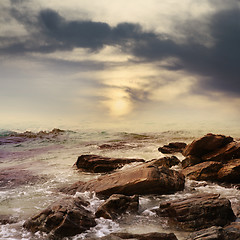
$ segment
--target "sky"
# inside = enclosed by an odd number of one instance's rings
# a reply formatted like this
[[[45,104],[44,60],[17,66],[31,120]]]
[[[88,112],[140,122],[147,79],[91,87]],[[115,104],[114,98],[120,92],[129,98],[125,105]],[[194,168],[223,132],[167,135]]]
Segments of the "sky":
[[[36,125],[40,127],[91,127],[106,128],[123,127],[136,128],[155,127],[159,129],[188,128],[200,128],[208,126],[212,128],[237,128],[240,118],[240,0],[150,0],[146,1],[140,0],[70,0],[66,1],[50,0],[2,0],[0,4],[0,107],[1,114],[0,128]]]

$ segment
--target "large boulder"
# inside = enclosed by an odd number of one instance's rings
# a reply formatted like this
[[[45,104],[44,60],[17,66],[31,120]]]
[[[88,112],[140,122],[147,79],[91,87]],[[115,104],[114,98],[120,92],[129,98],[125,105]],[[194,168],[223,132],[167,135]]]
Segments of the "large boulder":
[[[162,153],[166,154],[170,154],[178,152],[182,153],[185,148],[187,145],[186,143],[182,142],[173,142],[171,143],[167,144],[169,145],[164,145],[163,147],[159,147],[158,150],[159,151]]]
[[[214,181],[217,180],[218,176],[218,172],[223,166],[223,164],[218,162],[210,161],[209,162],[205,162],[197,164],[193,166],[189,167],[186,168],[181,171],[184,175],[190,179],[195,180],[203,181],[210,180]]]
[[[104,157],[96,155],[82,155],[80,156],[79,156],[76,163],[75,164],[78,169],[89,172],[100,173],[109,172],[122,167],[126,164],[132,163],[135,162],[144,162],[144,160],[142,159],[119,158],[112,158]]]
[[[231,137],[227,137],[223,135],[216,135],[210,133],[199,139],[195,140],[184,149],[183,154],[185,156],[192,156],[201,157],[206,154],[210,153],[216,150],[225,146],[229,143],[233,141],[233,138]]]
[[[99,218],[102,217],[108,219],[114,219],[124,213],[129,212],[134,213],[132,212],[137,212],[139,207],[139,197],[135,195],[133,196],[127,196],[119,194],[113,194],[110,198],[105,201],[102,205],[100,205],[95,214],[95,216]]]
[[[95,226],[96,224],[94,217],[94,215],[85,208],[88,204],[88,203],[78,197],[69,196],[54,203],[44,210],[35,216],[26,221],[23,226],[25,228],[32,232],[42,231],[43,232],[49,233],[54,236],[61,237],[72,236],[83,232]]]
[[[101,176],[97,179],[92,180],[88,182],[78,182],[69,187],[62,189],[62,192],[70,194],[73,194],[77,192],[91,191],[95,192],[99,195],[109,196],[113,194],[135,195],[152,194],[166,194],[175,192],[180,191],[184,189],[185,180],[184,175],[176,171],[169,169],[165,167],[159,167],[156,165],[154,165],[154,160],[153,162],[141,164],[133,167],[115,172],[111,174]]]
[[[168,217],[169,219],[169,223],[175,224],[181,228],[190,231],[194,231],[213,226],[224,226],[235,220],[235,216],[232,210],[230,201],[228,199],[219,197],[219,194],[200,194],[183,199],[179,200],[168,201],[164,203],[161,203],[158,212],[159,216]]]

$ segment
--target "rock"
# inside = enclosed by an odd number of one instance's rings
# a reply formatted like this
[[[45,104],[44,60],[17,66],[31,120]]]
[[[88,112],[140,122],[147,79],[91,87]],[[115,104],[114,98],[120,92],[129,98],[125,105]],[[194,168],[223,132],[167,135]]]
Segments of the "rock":
[[[220,181],[234,183],[240,183],[240,159],[233,159],[226,164],[218,171],[217,176],[218,180]]]
[[[110,174],[101,176],[97,179],[92,180],[88,182],[78,182],[69,187],[62,189],[62,192],[70,194],[73,194],[77,192],[92,191],[96,192],[96,194],[101,195],[109,196],[113,194],[135,195],[154,194],[166,194],[175,192],[180,191],[184,189],[185,180],[184,175],[176,171],[163,167],[159,167],[154,165],[154,161],[149,163],[146,163],[126,169]]]
[[[102,217],[108,219],[114,219],[121,215],[122,214],[128,212],[136,212],[138,211],[139,203],[139,197],[135,195],[133,196],[128,196],[117,194],[113,194],[110,198],[105,201],[97,210],[95,214],[95,216],[99,218]]]
[[[189,156],[202,157],[202,156],[212,152],[227,145],[228,144],[233,141],[233,138],[231,137],[227,137],[223,135],[217,135],[209,133],[203,137],[194,141],[190,144],[184,149],[183,154],[185,156]]]
[[[129,239],[146,240],[177,240],[176,236],[172,233],[163,233],[153,232],[155,233],[140,234],[122,233],[114,233],[113,235],[120,237],[120,239]]]
[[[94,219],[94,215],[84,208],[89,204],[78,197],[76,198],[70,196],[60,200],[54,203],[40,213],[26,221],[23,226],[25,228],[32,232],[42,231],[43,232],[50,233],[51,235],[63,237],[68,236],[73,236],[81,233],[87,230],[96,225],[96,223]]]
[[[173,142],[171,143],[167,144],[169,145],[164,145],[163,147],[159,147],[158,150],[159,151],[162,153],[166,154],[170,154],[178,152],[182,152],[185,148],[187,145],[186,143],[180,142]]]
[[[138,159],[118,158],[113,158],[103,157],[96,155],[81,155],[75,164],[77,167],[78,168],[84,171],[99,173],[108,172],[122,167],[126,164],[132,163],[135,162],[146,162],[142,159]]]
[[[223,233],[223,228],[218,226],[214,226],[206,229],[204,229],[191,233],[187,239],[188,240],[223,240],[225,239]]]
[[[105,237],[100,238],[100,239],[103,240],[119,240],[123,239],[134,240],[177,240],[176,236],[172,233],[164,233],[152,232],[154,233],[140,234],[122,233],[113,233]],[[99,239],[99,238],[95,239],[88,239],[91,240],[95,240]]]
[[[30,171],[25,169],[22,169],[18,166],[14,166],[16,167],[5,168],[1,169],[0,176],[0,181],[1,183],[0,188],[8,189],[20,186],[21,185],[33,184],[37,182],[40,182],[47,179],[44,179],[44,177],[40,177],[33,174],[34,173]]]
[[[173,156],[169,157],[164,157],[157,160],[154,160],[154,164],[158,166],[163,166],[168,168],[172,168],[171,167],[179,164],[180,162],[180,161],[176,156]]]
[[[189,156],[185,158],[181,163],[182,167],[184,168],[196,165],[197,164],[202,162],[202,159],[198,157],[193,156]]]
[[[210,161],[211,162],[205,162],[197,164],[193,166],[189,167],[186,168],[181,171],[184,175],[190,179],[195,180],[209,180],[216,181],[218,177],[218,172],[223,166],[223,164],[222,163]]]
[[[238,222],[234,222],[227,226],[223,228],[224,227],[220,227],[214,226],[210,228],[200,230],[190,234],[187,240],[239,240],[240,238],[240,223]]]
[[[169,224],[176,224],[181,228],[188,231],[201,230],[199,229],[207,228],[213,226],[224,226],[235,220],[235,216],[232,210],[230,201],[225,198],[220,198],[219,194],[200,194],[183,199],[170,201],[160,204],[159,210],[157,211],[160,216],[167,217],[169,218]]]
[[[231,142],[223,147],[205,155],[202,158],[203,161],[216,161],[225,163],[233,159],[235,159],[240,158],[240,142]]]
[[[224,240],[240,240],[240,222],[234,222],[229,225],[225,227],[224,228]]]

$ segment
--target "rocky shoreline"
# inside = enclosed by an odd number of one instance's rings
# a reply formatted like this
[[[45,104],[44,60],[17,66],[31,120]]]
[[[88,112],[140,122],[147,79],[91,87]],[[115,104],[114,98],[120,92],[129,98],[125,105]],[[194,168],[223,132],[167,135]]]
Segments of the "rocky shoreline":
[[[79,181],[60,190],[67,195],[63,199],[54,203],[40,213],[25,221],[23,227],[32,232],[42,231],[47,233],[54,239],[71,236],[81,233],[95,226],[97,218],[115,219],[125,213],[138,214],[139,196],[153,194],[162,195],[184,190],[185,184],[185,178],[201,181],[213,181],[222,184],[240,184],[240,143],[229,137],[221,135],[208,134],[187,145],[183,143],[171,143],[157,149],[167,154],[182,153],[185,158],[181,163],[176,156],[168,156],[163,158],[146,161],[142,159],[128,159],[110,158],[94,155],[81,155],[74,166],[79,169],[78,171],[98,172],[102,174],[99,178],[85,182]],[[193,193],[190,197],[178,200],[159,202],[159,207],[156,212],[159,216],[167,219],[169,225],[176,229],[182,229],[189,232],[188,240],[204,239],[209,240],[240,239],[240,222],[238,221],[239,213],[232,209],[240,209],[240,206],[232,206],[229,200],[217,194],[209,194],[201,195]],[[102,238],[103,239],[177,239],[174,233],[129,234],[125,233],[114,233]],[[105,201],[94,213],[88,210],[89,202],[74,194],[87,191],[94,192]],[[131,167],[121,169],[125,164],[134,163]],[[181,170],[177,171],[171,168],[176,165]]]

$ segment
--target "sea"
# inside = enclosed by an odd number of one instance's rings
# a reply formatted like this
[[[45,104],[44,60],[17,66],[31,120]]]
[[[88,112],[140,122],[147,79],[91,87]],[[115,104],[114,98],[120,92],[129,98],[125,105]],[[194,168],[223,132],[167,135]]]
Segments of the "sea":
[[[33,234],[22,227],[25,220],[40,212],[52,203],[66,196],[58,190],[79,180],[86,181],[98,178],[101,174],[80,172],[73,165],[81,154],[95,154],[108,157],[129,158],[142,158],[146,160],[156,159],[166,156],[158,151],[159,147],[169,143],[178,141],[189,143],[195,139],[208,133],[206,129],[196,130],[175,130],[153,131],[131,131],[88,129],[84,130],[80,129],[48,130],[26,132],[22,129],[18,130],[0,129],[0,239],[19,240],[32,240],[49,239],[46,234],[39,232]],[[173,229],[167,225],[167,220],[156,215],[155,210],[159,207],[160,202],[172,199],[180,199],[198,193],[218,193],[230,200],[233,208],[240,204],[240,190],[233,186],[222,186],[215,183],[200,181],[193,181],[186,179],[185,190],[169,195],[154,195],[140,196],[140,206],[138,214],[126,214],[113,221],[101,218],[97,219],[97,225],[84,233],[64,239],[75,240],[79,239],[99,238],[114,232],[142,233],[157,232],[163,232],[167,233],[174,232],[179,240],[185,240],[190,233],[180,230]],[[94,213],[103,200],[98,198],[93,192],[76,193],[90,202],[90,210]],[[230,135],[240,141],[240,132],[225,130],[212,133]],[[185,158],[178,152],[176,156],[181,160]],[[132,167],[135,163],[123,167],[125,168]],[[177,171],[180,167],[172,167]],[[110,147],[100,147],[105,144]]]

